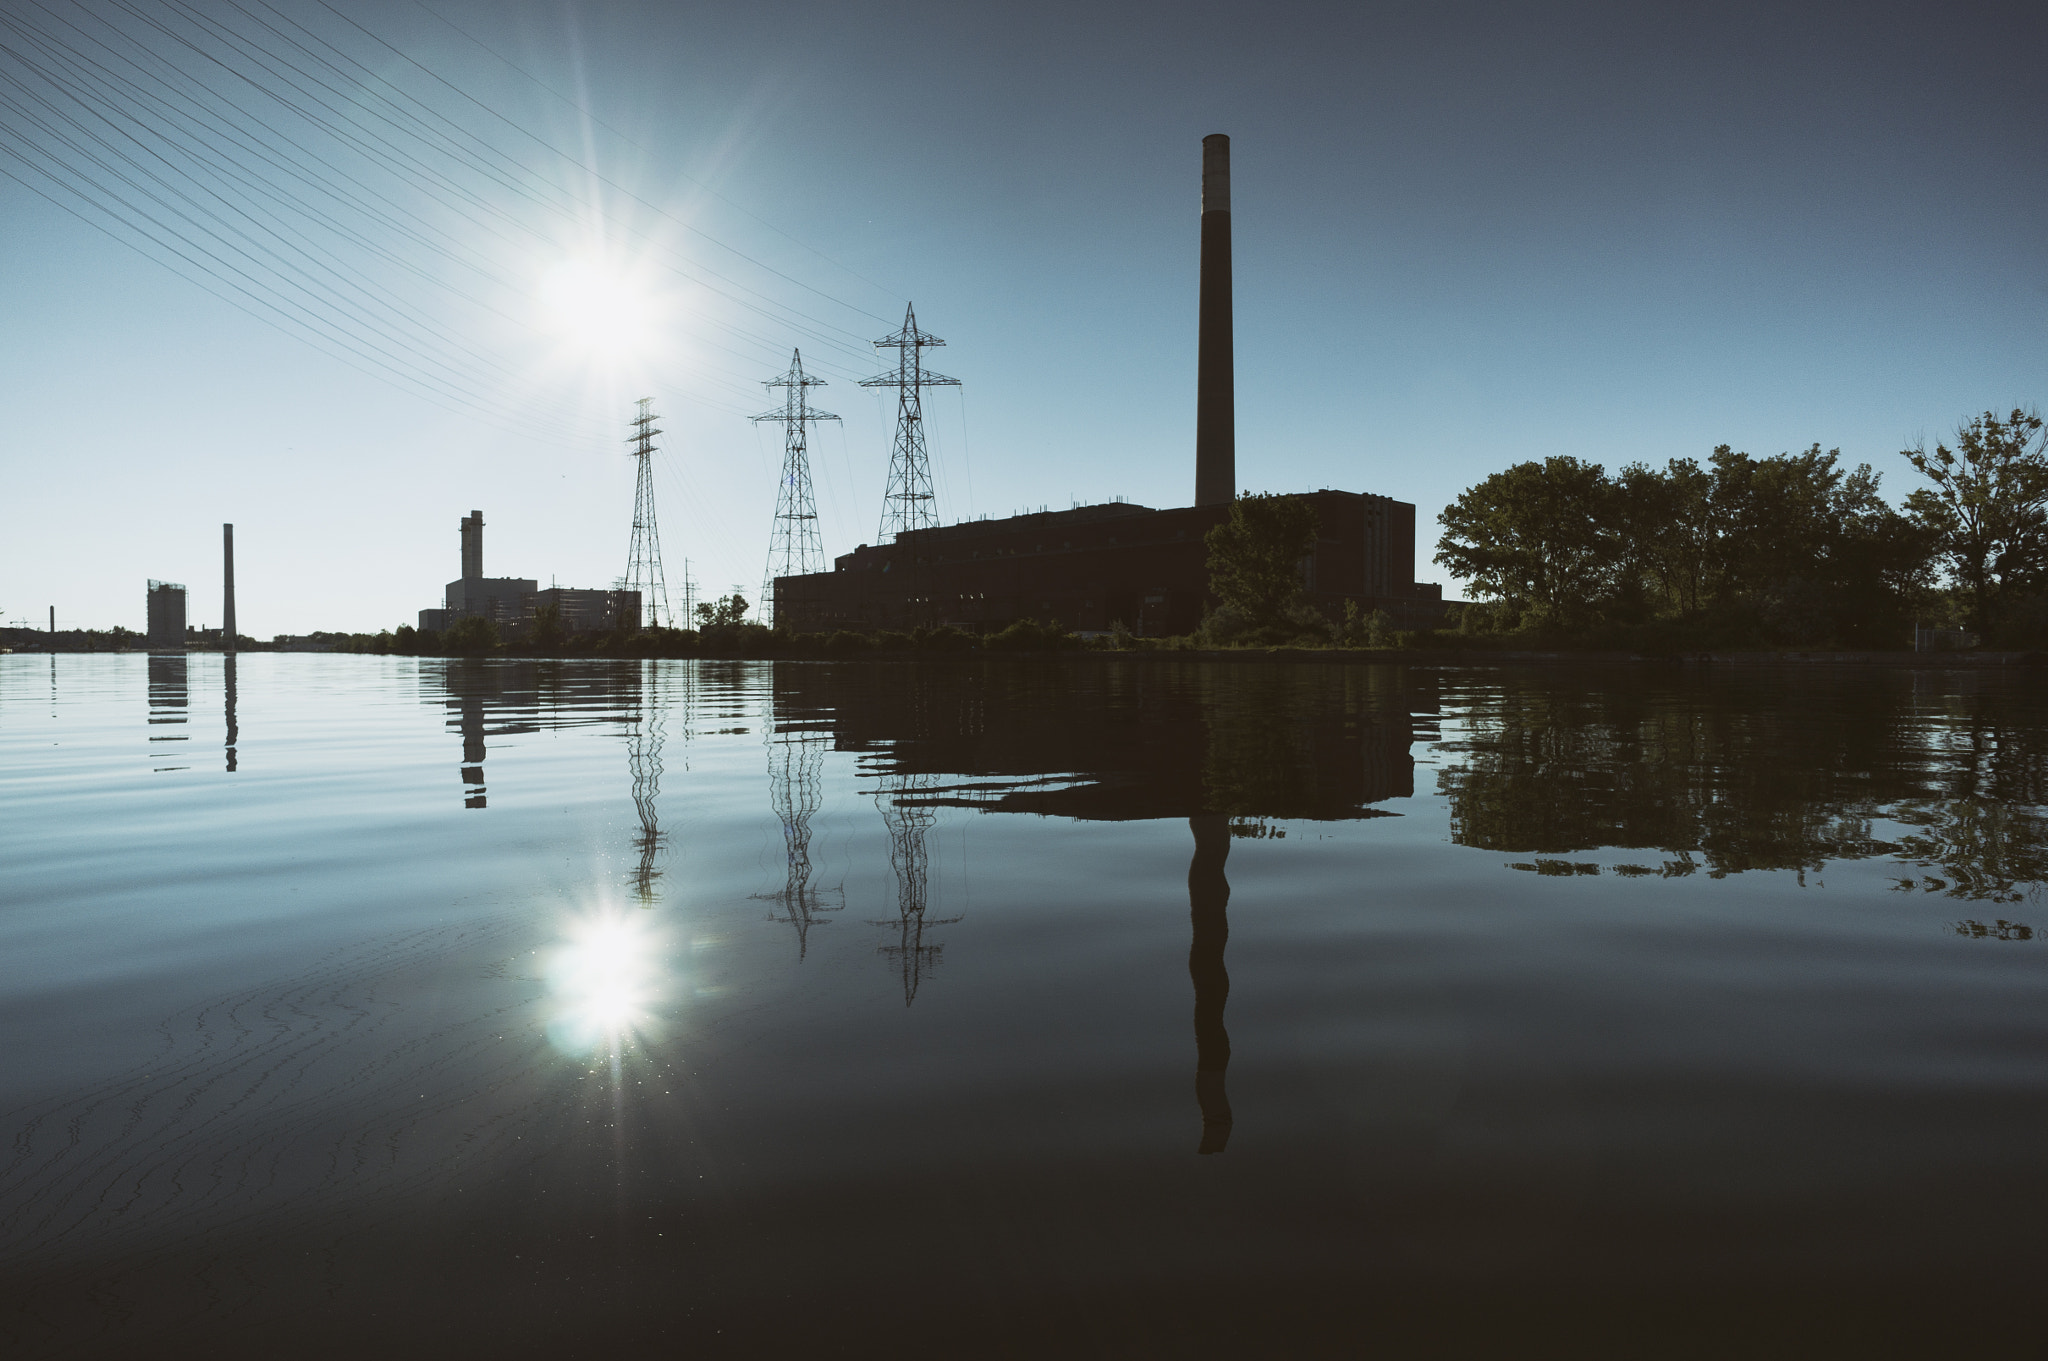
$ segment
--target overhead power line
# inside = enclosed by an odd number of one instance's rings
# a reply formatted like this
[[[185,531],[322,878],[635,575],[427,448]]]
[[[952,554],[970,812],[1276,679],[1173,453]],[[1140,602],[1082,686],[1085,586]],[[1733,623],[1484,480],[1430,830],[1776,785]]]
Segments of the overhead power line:
[[[864,350],[857,332],[811,310],[788,289],[865,317],[874,314],[688,222],[540,135],[325,0],[295,14],[270,0],[27,0],[0,13],[0,158],[8,178],[241,310],[444,407],[507,416],[506,390],[531,391],[520,348],[537,352],[548,343],[531,277],[535,258],[572,257],[592,242],[626,248],[718,305],[688,309],[676,322],[697,353],[729,356],[663,379],[694,402],[744,415],[745,371],[799,339],[829,356],[821,368],[848,374]],[[650,228],[644,213],[727,255],[752,281],[690,255]],[[509,423],[589,444],[600,432],[551,414],[516,412]],[[762,224],[838,269],[868,280],[769,224]],[[352,34],[381,54],[367,61],[349,50]],[[526,151],[502,144],[497,127],[517,133]],[[398,77],[409,70],[430,82],[424,89]],[[323,33],[319,14],[343,26]]]

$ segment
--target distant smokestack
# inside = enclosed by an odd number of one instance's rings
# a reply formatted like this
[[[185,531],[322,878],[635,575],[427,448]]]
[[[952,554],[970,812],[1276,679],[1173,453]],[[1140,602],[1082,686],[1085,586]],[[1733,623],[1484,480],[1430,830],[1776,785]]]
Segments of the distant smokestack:
[[[233,524],[227,523],[223,525],[224,565],[224,614],[223,634],[225,653],[235,654],[237,630],[235,592]]]
[[[480,510],[475,510],[461,521],[462,569],[462,579],[466,582],[481,581],[483,574],[483,518]]]
[[[1234,461],[1234,373],[1231,270],[1231,226],[1229,180],[1229,137],[1221,133],[1203,138],[1203,152],[1195,504],[1229,504],[1236,492]]]

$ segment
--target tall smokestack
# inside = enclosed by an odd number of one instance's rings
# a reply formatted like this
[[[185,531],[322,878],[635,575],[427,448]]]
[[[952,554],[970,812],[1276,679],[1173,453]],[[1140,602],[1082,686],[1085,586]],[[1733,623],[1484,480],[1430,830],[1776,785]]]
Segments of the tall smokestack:
[[[1234,373],[1231,268],[1231,225],[1229,183],[1229,137],[1214,133],[1203,139],[1197,422],[1196,427],[1196,505],[1228,504],[1235,496],[1234,441]]]
[[[235,654],[237,631],[235,593],[233,528],[232,522],[223,525],[224,567],[224,584],[223,631],[224,649],[227,654]]]
[[[483,574],[483,518],[480,510],[473,510],[470,516],[464,517],[461,524],[462,578],[465,582],[480,582]]]

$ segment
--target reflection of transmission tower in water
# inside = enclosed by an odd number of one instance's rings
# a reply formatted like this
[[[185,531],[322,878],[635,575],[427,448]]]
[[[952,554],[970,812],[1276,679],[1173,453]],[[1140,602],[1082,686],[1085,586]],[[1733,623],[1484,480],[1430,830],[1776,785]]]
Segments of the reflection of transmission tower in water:
[[[861,381],[861,387],[895,387],[899,394],[898,414],[878,542],[887,544],[903,531],[935,527],[938,523],[921,410],[921,389],[927,386],[958,386],[960,380],[923,369],[921,349],[942,346],[946,342],[917,328],[913,307],[907,306],[905,320],[899,332],[872,342],[879,348],[896,347],[900,353],[895,368]]]
[[[808,407],[808,388],[825,385],[825,380],[805,375],[799,351],[793,350],[791,368],[782,376],[764,383],[768,388],[785,388],[782,407],[750,418],[755,422],[781,421],[785,426],[785,453],[767,564],[759,600],[762,623],[775,623],[773,583],[777,577],[821,573],[825,565],[807,454],[807,426],[812,423],[840,420],[837,415]]]
[[[926,927],[957,923],[961,917],[934,919],[927,917],[928,862],[927,835],[936,823],[936,812],[923,798],[938,779],[936,775],[901,773],[886,778],[877,798],[891,841],[891,861],[898,885],[898,919],[871,924],[898,928],[899,941],[880,947],[880,953],[895,962],[901,974],[906,1006],[910,1006],[924,978],[936,968],[943,945],[925,942],[923,933]]]
[[[780,905],[785,915],[778,917],[771,911],[770,919],[790,922],[796,929],[800,960],[806,956],[808,931],[822,913],[839,910],[844,903],[827,904],[821,891],[813,886],[809,848],[810,820],[820,806],[824,735],[794,729],[790,724],[777,728],[771,720],[767,745],[771,801],[784,830],[787,870],[783,891],[763,896]]]
[[[666,834],[659,829],[656,803],[662,771],[665,714],[659,685],[660,663],[646,661],[641,679],[644,685],[641,702],[632,715],[628,732],[629,768],[632,779],[632,795],[641,830],[634,837],[638,860],[632,879],[636,896],[643,907],[653,906],[655,881],[662,876],[655,863],[666,847]],[[686,670],[685,724],[687,728],[689,674]]]
[[[627,438],[638,464],[629,565],[625,583],[626,589],[640,592],[643,622],[651,626],[673,626],[674,620],[669,608],[662,563],[651,466],[655,437],[663,432],[653,424],[658,419],[651,410],[651,398],[638,399],[639,414],[631,423],[637,433]]]

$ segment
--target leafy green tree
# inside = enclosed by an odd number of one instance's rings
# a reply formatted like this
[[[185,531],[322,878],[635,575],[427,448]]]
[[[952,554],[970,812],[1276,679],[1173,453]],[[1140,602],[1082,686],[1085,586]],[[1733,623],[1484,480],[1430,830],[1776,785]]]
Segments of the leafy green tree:
[[[700,629],[730,628],[741,623],[750,607],[749,602],[737,592],[713,602],[701,602],[696,605],[696,612]]]
[[[532,649],[537,652],[548,653],[559,651],[566,635],[561,620],[561,610],[559,604],[549,603],[536,608],[528,635]]]
[[[486,617],[478,615],[467,615],[454,622],[442,635],[443,643],[450,651],[466,655],[475,655],[496,650],[500,645],[500,634],[495,622]]]
[[[1618,584],[1624,544],[1616,523],[1616,491],[1601,465],[1555,455],[1540,462],[1524,462],[1488,478],[1461,494],[1438,518],[1445,531],[1434,561],[1469,581],[1479,594],[1507,602],[1533,621],[1554,624],[1581,623],[1612,596]]]
[[[1968,626],[1988,639],[1997,632],[2005,606],[2048,576],[2048,444],[2042,417],[2017,407],[2003,418],[1989,410],[1958,427],[1955,450],[1939,442],[1930,455],[1922,444],[1901,453],[1933,486],[1916,489],[1906,500],[1907,512],[1933,535],[1948,573],[1963,598]]]
[[[1233,613],[1250,629],[1281,626],[1304,600],[1303,564],[1315,548],[1319,521],[1313,504],[1298,496],[1246,493],[1233,500],[1228,519],[1205,533],[1211,591],[1222,608]]]

